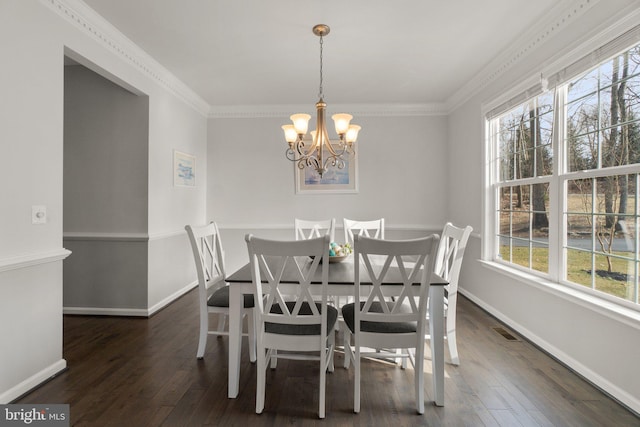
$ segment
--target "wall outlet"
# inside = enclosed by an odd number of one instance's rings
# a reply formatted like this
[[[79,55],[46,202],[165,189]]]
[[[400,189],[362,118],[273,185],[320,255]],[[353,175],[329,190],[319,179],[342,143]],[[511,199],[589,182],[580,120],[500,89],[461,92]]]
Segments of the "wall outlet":
[[[44,224],[48,221],[47,220],[46,206],[40,205],[35,205],[33,206],[32,207],[32,224]]]

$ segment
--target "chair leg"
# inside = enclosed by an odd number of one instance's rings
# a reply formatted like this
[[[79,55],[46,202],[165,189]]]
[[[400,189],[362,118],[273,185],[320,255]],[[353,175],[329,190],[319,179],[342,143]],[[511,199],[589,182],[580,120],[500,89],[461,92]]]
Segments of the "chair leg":
[[[259,414],[263,412],[265,400],[266,366],[267,368],[268,354],[263,346],[259,344],[257,350],[257,371],[256,375],[257,379],[256,388],[256,413]]]
[[[361,371],[360,373],[361,365],[359,344],[356,340],[355,347],[354,367],[355,372],[354,379],[354,412],[359,414],[360,410],[360,381]]]
[[[347,326],[343,323],[341,327],[343,335],[343,339],[344,359],[343,366],[345,369],[349,369],[350,363],[352,356],[352,352],[350,344],[350,339],[351,335],[349,330]]]
[[[217,328],[218,332],[224,332],[225,327],[226,323],[227,315],[220,313],[218,315],[218,324]],[[221,337],[221,335],[218,336]]]
[[[277,365],[277,349],[273,349],[271,350],[271,354],[270,361],[271,369],[276,369]]]
[[[249,344],[250,360],[252,363],[256,363],[256,338],[255,329],[256,331],[254,313],[253,309],[249,310],[247,315],[248,329],[248,336]]]
[[[424,414],[424,348],[425,344],[424,340],[420,340],[417,345],[415,356],[415,369],[414,367],[415,376],[414,383],[415,381],[416,403],[416,409],[419,414]]]
[[[445,319],[446,335],[447,340],[452,364],[457,366],[460,362],[457,348],[456,331],[456,315],[455,310],[447,311]]]
[[[455,329],[447,333],[447,338],[449,349],[451,359],[451,363],[456,366],[460,364],[460,362],[457,348],[456,333]]]
[[[205,308],[204,314],[201,310],[200,321],[200,327],[199,340],[197,352],[197,359],[202,359],[204,356],[208,335],[208,318],[209,314]]]
[[[328,355],[329,360],[328,361],[328,371],[330,372],[334,372],[335,368],[334,364],[334,360],[335,338],[335,333],[336,332],[332,331],[329,334],[329,345],[330,347]]]
[[[325,410],[326,376],[326,364],[324,358],[321,358],[320,363],[320,367],[319,390],[319,418],[324,420],[325,416]]]

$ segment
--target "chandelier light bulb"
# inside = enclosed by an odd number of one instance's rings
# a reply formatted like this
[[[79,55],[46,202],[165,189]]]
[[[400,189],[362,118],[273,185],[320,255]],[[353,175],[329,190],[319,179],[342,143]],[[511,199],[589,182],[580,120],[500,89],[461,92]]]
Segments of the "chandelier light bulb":
[[[349,127],[348,131],[346,133],[346,140],[350,145],[356,142],[359,130],[361,129],[361,126],[355,124],[351,124]]]
[[[336,132],[339,135],[343,135],[348,131],[350,122],[353,116],[349,114],[339,113],[341,114],[335,114],[331,117],[334,120]]]
[[[308,123],[311,117],[309,114],[296,114],[289,116],[298,135],[306,135],[308,128]]]
[[[282,128],[284,132],[286,142],[290,144],[294,143],[298,137],[297,133],[295,129],[294,125],[283,125]]]

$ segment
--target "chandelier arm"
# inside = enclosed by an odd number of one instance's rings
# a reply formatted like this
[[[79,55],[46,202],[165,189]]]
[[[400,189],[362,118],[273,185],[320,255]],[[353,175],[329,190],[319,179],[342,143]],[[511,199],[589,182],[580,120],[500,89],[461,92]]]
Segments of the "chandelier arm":
[[[323,24],[319,24],[313,27],[313,33],[319,37],[319,57],[320,63],[319,100],[316,104],[316,132],[311,132],[313,136],[310,144],[307,148],[308,141],[303,139],[306,132],[309,118],[308,114],[291,115],[291,119],[295,124],[281,126],[285,132],[285,138],[289,145],[286,154],[287,159],[296,162],[298,168],[302,170],[306,167],[313,167],[321,178],[327,171],[329,167],[344,168],[346,164],[345,155],[355,155],[353,144],[345,139],[346,133],[339,134],[339,141],[330,141],[327,131],[325,117],[326,104],[323,99],[323,48],[324,38],[330,31],[329,27]],[[355,132],[360,129],[359,125],[355,127]],[[345,123],[340,122],[340,130]],[[349,117],[347,121],[351,119],[351,115],[343,114]]]
[[[335,143],[340,151],[334,149],[334,142],[330,140],[328,140],[327,148],[329,152],[330,152],[332,156],[340,157],[345,153],[347,148],[345,144],[341,141],[339,141],[335,142]]]
[[[300,157],[304,157],[305,158],[311,156],[315,150],[315,144],[310,145],[312,146],[307,150],[305,150],[305,148],[306,144],[304,140],[300,139],[295,143],[295,150],[298,154]]]
[[[326,160],[324,164],[324,169],[328,169],[329,166],[337,167],[339,169],[343,169],[345,166],[345,162],[341,157],[335,156],[331,156],[326,159]]]

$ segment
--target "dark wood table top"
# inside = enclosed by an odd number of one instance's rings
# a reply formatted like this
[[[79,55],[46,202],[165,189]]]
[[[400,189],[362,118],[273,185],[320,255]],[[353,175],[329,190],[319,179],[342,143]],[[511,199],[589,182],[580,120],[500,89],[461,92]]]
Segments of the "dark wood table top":
[[[353,285],[355,276],[354,255],[341,262],[329,264],[328,283],[332,285]],[[252,281],[250,264],[248,263],[226,278],[227,283],[246,283]],[[403,284],[398,267],[391,266],[383,284],[391,286]],[[284,270],[282,283],[297,283],[297,276],[294,265],[289,263]],[[443,286],[447,284],[447,281],[433,273],[430,284],[433,286]],[[371,283],[365,267],[360,268],[360,283],[365,285]],[[311,283],[318,284],[322,283],[321,276],[321,266],[319,266],[315,273]]]

